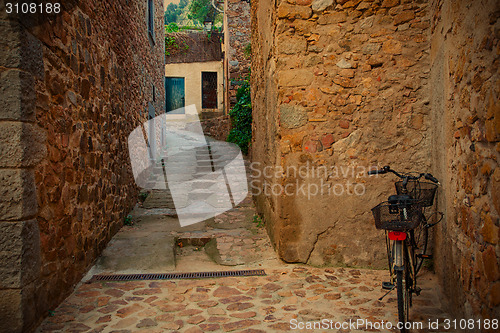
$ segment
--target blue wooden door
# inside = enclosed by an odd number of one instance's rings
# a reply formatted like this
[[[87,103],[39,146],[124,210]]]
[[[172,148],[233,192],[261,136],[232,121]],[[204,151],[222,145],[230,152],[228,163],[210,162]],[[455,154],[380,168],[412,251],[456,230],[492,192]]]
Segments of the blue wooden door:
[[[181,108],[185,107],[185,87],[184,78],[180,77],[165,77],[166,106],[166,112],[167,112]]]

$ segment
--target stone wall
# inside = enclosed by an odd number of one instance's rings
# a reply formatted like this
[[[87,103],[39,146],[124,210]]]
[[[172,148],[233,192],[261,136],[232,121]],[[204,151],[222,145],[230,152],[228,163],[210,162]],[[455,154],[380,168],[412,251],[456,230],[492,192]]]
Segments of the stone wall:
[[[128,134],[149,117],[164,111],[164,52],[163,1],[155,0],[155,38],[150,37],[147,30],[147,0],[109,2],[95,1],[66,1],[62,13],[33,19],[6,15],[3,2],[1,8],[2,35],[9,36],[2,46],[2,107],[8,111],[2,113],[1,130],[2,169],[2,200],[0,217],[2,229],[1,254],[5,248],[12,248],[8,255],[17,266],[10,267],[7,259],[2,257],[2,273],[11,276],[7,283],[0,286],[2,313],[9,313],[9,320],[0,324],[1,332],[29,331],[67,296],[122,224],[125,216],[136,202],[138,190],[132,176],[127,145]],[[7,234],[14,240],[3,241]]]
[[[393,192],[391,175],[368,178],[365,172],[367,167],[389,165],[398,171],[429,171],[430,161],[429,72],[429,4],[425,1],[376,0],[372,1],[295,0],[267,1],[252,1],[252,77],[254,120],[252,151],[257,187],[268,184],[268,192],[255,193],[258,209],[265,217],[269,233],[281,258],[288,262],[305,262],[316,265],[335,264],[354,266],[386,267],[383,233],[375,229],[370,209]]]
[[[436,1],[432,1],[432,34],[431,63],[433,142],[433,168],[437,177],[442,180],[443,188],[440,198],[440,209],[445,211],[446,220],[439,225],[436,246],[436,270],[457,314],[467,318],[480,316],[494,318],[500,318],[500,248],[499,244],[500,184],[500,82],[499,78],[500,52],[500,3],[496,1]]]
[[[38,210],[34,168],[46,155],[46,135],[36,123],[36,98],[35,83],[43,77],[42,44],[28,32],[22,24],[30,24],[18,17],[6,14],[4,1],[0,1],[0,31],[2,35],[0,43],[0,257],[0,332],[23,332],[32,330],[39,314],[33,310],[36,306],[36,296],[35,291],[39,283],[40,269],[40,240],[39,229],[36,217]]]
[[[266,219],[268,230],[280,255],[285,261],[315,264],[340,264],[377,267],[384,264],[382,237],[373,227],[369,209],[391,193],[390,176],[366,178],[362,168],[352,175],[350,168],[358,166],[390,165],[399,170],[432,171],[442,184],[436,207],[445,213],[445,220],[435,228],[431,245],[435,251],[435,269],[452,303],[450,309],[459,318],[498,318],[500,309],[499,226],[499,160],[500,146],[499,61],[499,1],[396,0],[370,1],[296,0],[254,2],[252,9],[253,67],[252,77],[254,117],[253,160],[261,165],[253,171],[259,187],[267,182],[277,188],[289,185],[289,193],[256,193],[257,206]],[[363,195],[334,194],[308,196],[295,188],[316,182],[323,178],[328,186],[339,189],[350,181],[354,192],[356,184],[362,184],[366,191]],[[325,165],[329,175],[264,173],[265,169],[306,166],[310,168]]]
[[[166,55],[165,60],[166,64],[193,63],[209,62],[222,60],[222,54],[221,39],[218,34],[213,34],[209,37],[206,32],[189,31],[187,32],[179,32],[167,34],[167,37],[175,39],[175,41],[171,46],[167,48],[168,55]]]
[[[226,141],[230,131],[231,127],[231,121],[230,117],[226,115],[227,116],[220,116],[201,121],[202,128],[205,135],[220,141]]]
[[[239,86],[238,82],[242,80],[248,76],[250,67],[251,57],[246,50],[251,43],[250,34],[250,0],[228,0],[225,11],[227,21],[228,43],[226,50],[226,56],[228,63],[228,92],[230,107],[236,105],[236,93]]]

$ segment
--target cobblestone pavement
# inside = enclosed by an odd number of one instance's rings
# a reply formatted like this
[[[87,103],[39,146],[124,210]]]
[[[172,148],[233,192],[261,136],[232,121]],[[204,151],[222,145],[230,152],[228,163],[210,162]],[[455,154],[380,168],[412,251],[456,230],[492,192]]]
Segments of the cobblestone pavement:
[[[388,280],[388,271],[345,268],[318,268],[283,263],[277,259],[265,231],[254,216],[255,212],[251,200],[247,199],[237,209],[225,213],[206,223],[204,228],[187,232],[177,229],[170,232],[184,246],[177,249],[176,271],[201,271],[251,269],[264,269],[267,276],[214,278],[210,279],[116,282],[84,282],[39,327],[38,332],[243,332],[251,333],[291,331],[312,332],[388,332],[397,330],[379,326],[381,322],[395,324],[397,319],[396,291],[392,292],[381,301],[377,300],[386,292],[381,287],[381,282]],[[414,301],[411,311],[413,320],[422,323],[424,329],[418,332],[427,332],[428,320],[444,319],[448,315],[442,311],[442,297],[432,273],[425,273],[418,279],[423,292]],[[324,319],[332,326],[313,329],[296,329],[302,324],[312,325]],[[374,327],[347,325],[365,319]],[[204,239],[216,240],[203,246],[195,242]],[[125,227],[129,231],[135,227]]]
[[[41,328],[41,332],[203,332],[217,331],[230,332],[274,332],[287,331],[294,327],[294,320],[311,323],[324,319],[340,323],[363,319],[375,324],[380,321],[395,323],[397,316],[395,291],[382,301],[377,300],[383,293],[379,283],[388,275],[383,271],[340,268],[329,268],[323,269],[289,265],[284,265],[278,268],[266,270],[268,276],[190,280],[115,282],[95,282],[81,285],[55,312],[54,316],[48,318]],[[428,319],[446,318],[440,308],[439,293],[433,285],[432,276],[423,276],[423,292],[416,300],[412,310],[414,319],[427,325]],[[364,327],[352,328],[314,331],[355,332],[365,331]],[[383,332],[396,330],[372,329]]]

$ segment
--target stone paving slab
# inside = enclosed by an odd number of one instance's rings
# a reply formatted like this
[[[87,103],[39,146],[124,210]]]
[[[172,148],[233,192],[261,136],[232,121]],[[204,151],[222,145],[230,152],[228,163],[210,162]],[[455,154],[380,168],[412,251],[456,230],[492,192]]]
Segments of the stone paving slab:
[[[159,231],[154,233],[143,233],[129,228],[128,232],[121,232],[115,237],[111,241],[98,259],[95,266],[90,270],[89,275],[98,274],[121,274],[144,273],[154,273],[175,270],[175,257],[174,252],[175,242],[175,238],[164,232]]]

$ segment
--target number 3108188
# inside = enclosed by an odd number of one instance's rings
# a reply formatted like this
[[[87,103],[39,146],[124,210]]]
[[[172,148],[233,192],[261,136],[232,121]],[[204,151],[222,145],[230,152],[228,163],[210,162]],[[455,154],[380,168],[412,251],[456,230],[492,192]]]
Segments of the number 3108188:
[[[61,3],[47,3],[43,4],[43,3],[39,4],[35,3],[6,3],[5,5],[7,14],[15,13],[20,14],[18,13],[27,14],[44,14],[42,13],[51,14],[57,14],[61,12]]]

